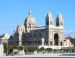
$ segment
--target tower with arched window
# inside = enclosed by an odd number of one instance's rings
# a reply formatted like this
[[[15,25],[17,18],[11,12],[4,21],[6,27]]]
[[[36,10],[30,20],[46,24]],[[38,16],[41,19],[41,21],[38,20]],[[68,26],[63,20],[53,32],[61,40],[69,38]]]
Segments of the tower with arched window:
[[[46,17],[46,28],[48,32],[47,31],[48,35],[48,46],[63,46],[64,38],[64,29],[63,22],[63,18],[61,14],[58,14],[56,20],[56,25],[53,24],[53,18],[51,13],[49,11]]]

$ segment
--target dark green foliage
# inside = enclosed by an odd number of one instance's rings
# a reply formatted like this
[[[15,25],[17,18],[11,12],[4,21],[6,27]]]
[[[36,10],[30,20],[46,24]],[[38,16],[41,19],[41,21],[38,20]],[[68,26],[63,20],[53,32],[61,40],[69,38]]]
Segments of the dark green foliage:
[[[49,52],[53,51],[53,49],[51,48],[47,48],[48,53]]]
[[[52,50],[55,52],[58,50],[56,49]]]
[[[18,51],[18,47],[19,46],[15,45],[14,44],[13,49],[17,49]]]
[[[9,47],[8,51],[8,55],[9,54],[13,52],[13,47]]]
[[[7,43],[3,43],[4,49],[4,53],[6,53],[8,48]]]
[[[37,50],[39,49],[36,47],[25,47],[24,50],[25,52],[29,51],[27,52],[35,52],[33,51]]]
[[[24,47],[20,46],[19,45],[18,50],[23,50],[23,48]]]
[[[44,49],[44,47],[42,47],[38,50],[41,51],[45,50]]]

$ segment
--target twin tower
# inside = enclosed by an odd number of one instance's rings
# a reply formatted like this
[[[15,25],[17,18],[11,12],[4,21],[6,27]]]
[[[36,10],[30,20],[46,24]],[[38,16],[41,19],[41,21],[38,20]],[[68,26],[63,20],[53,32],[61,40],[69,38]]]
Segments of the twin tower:
[[[46,17],[46,26],[50,25],[50,26],[54,25],[53,22],[53,18],[51,13],[49,11]],[[56,26],[58,27],[62,26],[63,28],[63,18],[61,14],[60,13],[57,15],[56,22]]]
[[[52,15],[49,11],[46,17],[46,27],[48,31],[48,45],[52,46],[50,45],[55,46],[63,46],[64,44],[64,29],[63,22],[63,18],[61,14],[58,14],[56,20],[56,25],[54,25],[54,24]]]

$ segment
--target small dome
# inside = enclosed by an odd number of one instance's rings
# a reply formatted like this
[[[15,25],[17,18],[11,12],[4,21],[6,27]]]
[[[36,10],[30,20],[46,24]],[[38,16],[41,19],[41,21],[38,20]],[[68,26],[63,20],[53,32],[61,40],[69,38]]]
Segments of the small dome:
[[[25,28],[23,24],[19,24],[17,27],[17,31],[20,32],[25,32]]]
[[[9,39],[10,35],[7,33],[3,35],[2,39]]]
[[[32,16],[31,11],[30,9],[29,14],[26,18],[25,21],[25,23],[35,24],[35,18]]]
[[[17,27],[18,28],[22,28],[20,27],[24,28],[24,25],[23,24],[19,24]]]
[[[62,26],[63,24],[63,18],[61,14],[59,13],[57,16],[57,26],[58,24]]]
[[[5,36],[6,37],[9,39],[9,37],[10,37],[8,33],[6,33]]]
[[[27,17],[25,21],[25,23],[35,24],[35,19],[30,15],[28,16]]]
[[[51,12],[48,12],[48,17],[52,19],[52,15]]]
[[[57,16],[57,18],[62,19],[62,14],[60,12]]]
[[[51,12],[48,12],[47,16],[46,17],[46,23],[49,24],[49,22],[52,26],[53,24],[53,18]]]

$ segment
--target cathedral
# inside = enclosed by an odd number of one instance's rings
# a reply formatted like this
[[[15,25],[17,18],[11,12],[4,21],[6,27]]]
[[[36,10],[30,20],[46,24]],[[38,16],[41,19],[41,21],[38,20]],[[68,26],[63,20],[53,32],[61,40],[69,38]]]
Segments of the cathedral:
[[[34,16],[33,18],[32,13],[30,9],[28,16],[25,18],[24,24],[20,24],[18,25],[15,33],[14,34],[14,43],[20,46],[37,46],[38,47],[43,45],[44,46],[50,47],[51,46],[55,46],[53,47],[58,46],[63,46],[64,44],[64,29],[63,22],[63,18],[61,14],[58,14],[56,18],[56,22],[55,23],[57,24],[54,24],[53,20],[53,16],[52,16],[51,12],[48,12],[46,17],[45,18],[45,26],[41,26],[41,27],[36,26],[36,22]]]

